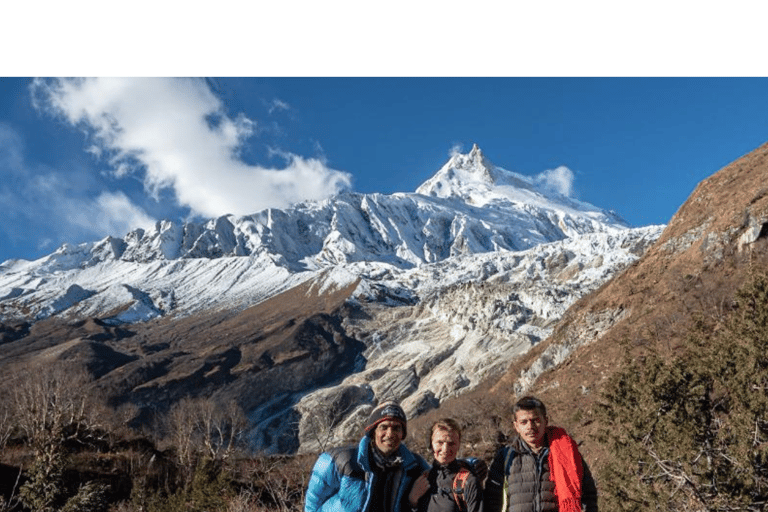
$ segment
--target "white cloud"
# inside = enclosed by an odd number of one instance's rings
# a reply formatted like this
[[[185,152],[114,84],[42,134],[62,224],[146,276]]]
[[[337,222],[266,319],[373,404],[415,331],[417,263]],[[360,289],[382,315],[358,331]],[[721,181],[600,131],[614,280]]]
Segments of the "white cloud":
[[[135,206],[123,192],[102,192],[95,201],[80,205],[74,204],[62,205],[63,213],[72,223],[86,229],[90,227],[101,233],[107,233],[119,236],[123,236],[130,231],[139,228],[149,229],[157,222],[141,209]]]
[[[80,79],[35,80],[33,89],[36,105],[62,116],[72,125],[85,127],[107,154],[111,155],[110,162],[117,174],[137,173],[142,177],[145,189],[157,198],[162,188],[172,188],[180,204],[203,216],[213,217],[225,214],[249,214],[268,207],[284,207],[301,200],[324,198],[350,186],[351,175],[328,168],[321,160],[290,155],[286,168],[276,169],[247,164],[238,157],[244,141],[254,133],[255,123],[242,115],[232,119],[224,111],[223,105],[202,79],[133,78],[91,78]]]
[[[21,137],[12,129],[3,123],[0,123],[0,170],[7,174],[11,173],[16,174],[23,168],[23,143]]]
[[[279,99],[275,98],[270,102],[269,106],[268,111],[270,115],[274,112],[278,110],[289,110],[291,105]]]
[[[456,143],[450,148],[449,153],[449,157],[451,158],[460,154],[462,154],[463,148],[462,144],[458,143]]]
[[[573,192],[574,174],[570,169],[564,166],[560,166],[555,169],[547,170],[540,173],[534,179],[536,183],[543,186],[548,189],[559,193],[567,197],[571,196]]]
[[[103,237],[107,235],[122,236],[136,227],[150,227],[156,222],[122,192],[107,192],[97,176],[89,170],[69,162],[58,169],[30,162],[26,159],[23,139],[15,130],[0,122],[0,174],[10,178],[0,182],[0,207],[4,214],[4,222],[0,224],[0,231],[11,241],[34,240],[34,246],[38,249],[48,249],[65,241],[74,243]]]
[[[28,206],[25,214],[29,217],[27,222],[31,224],[43,224],[42,228],[55,231],[61,237],[61,241],[86,240],[111,235],[121,237],[135,228],[151,228],[156,221],[137,206],[122,192],[99,191],[94,199],[92,190],[80,192],[76,183],[90,181],[84,172],[79,175],[67,175],[50,170],[31,178],[23,190],[24,201]],[[38,202],[33,206],[29,203]]]

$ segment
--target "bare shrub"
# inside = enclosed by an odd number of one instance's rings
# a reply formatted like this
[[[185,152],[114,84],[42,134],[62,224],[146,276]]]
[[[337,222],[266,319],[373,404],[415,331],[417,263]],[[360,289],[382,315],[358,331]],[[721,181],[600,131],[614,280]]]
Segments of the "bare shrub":
[[[129,501],[122,501],[110,507],[110,512],[141,512],[141,508],[134,504]]]
[[[95,483],[85,483],[75,496],[69,496],[63,477],[67,466],[67,444],[93,445],[105,436],[101,421],[104,409],[91,393],[91,379],[89,374],[79,366],[66,363],[56,363],[51,365],[26,368],[9,378],[10,398],[7,402],[10,409],[10,417],[22,436],[33,450],[35,455],[34,462],[28,473],[28,479],[19,489],[19,499],[26,509],[36,512],[52,512],[64,505],[64,510],[100,511],[106,508],[105,487]]]
[[[27,441],[38,453],[54,446],[59,446],[68,441],[86,442],[100,435],[102,407],[88,391],[91,381],[90,375],[80,367],[66,364],[56,364],[46,367],[27,368],[15,375],[10,383],[11,395],[10,400],[11,414],[16,424]]]
[[[167,421],[171,441],[177,447],[179,459],[182,464],[188,464],[198,455],[203,453],[213,460],[227,460],[240,445],[247,425],[247,420],[242,410],[235,401],[222,403],[212,398],[193,398],[185,397],[174,405],[170,410]]]
[[[248,461],[242,469],[241,478],[249,483],[248,487],[241,492],[240,502],[239,506],[253,506],[242,510],[249,511],[259,511],[300,512],[303,508],[304,492],[306,488],[309,470],[302,457],[258,457]]]
[[[7,392],[3,392],[0,395],[0,452],[4,449],[8,441],[11,437],[15,429],[15,424],[9,398]]]
[[[247,424],[247,420],[242,410],[234,400],[223,403],[213,399],[209,398],[198,402],[196,428],[201,435],[207,454],[211,459],[226,461],[233,454],[243,438]]]
[[[178,460],[181,466],[186,467],[191,466],[194,457],[196,412],[196,404],[194,399],[185,397],[174,405],[171,409],[168,415],[167,420],[170,442],[176,447]]]
[[[259,510],[256,498],[252,492],[248,490],[244,490],[230,500],[227,507],[227,512],[255,512]]]
[[[303,430],[308,433],[307,437],[316,444],[320,451],[325,451],[335,443],[334,430],[349,408],[339,403],[339,401],[332,401],[330,404],[326,403],[321,406],[315,407],[307,416]]]
[[[166,419],[166,427],[168,434],[168,440],[176,449],[178,461],[187,482],[192,475],[199,460],[204,457],[215,462],[226,462],[240,448],[247,423],[245,416],[240,407],[233,401],[222,403],[211,398],[192,398],[186,397],[175,404],[171,409]]]

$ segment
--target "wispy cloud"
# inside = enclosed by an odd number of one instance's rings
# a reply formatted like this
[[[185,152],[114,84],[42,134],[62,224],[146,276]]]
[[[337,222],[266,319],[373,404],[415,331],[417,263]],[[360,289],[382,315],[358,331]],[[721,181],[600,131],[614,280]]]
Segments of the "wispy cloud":
[[[270,102],[268,107],[268,111],[270,115],[276,111],[281,111],[290,110],[290,105],[282,100],[275,98]]]
[[[133,229],[141,227],[147,229],[154,225],[156,221],[147,215],[142,209],[138,207],[122,192],[103,192],[94,200],[82,205],[72,204],[61,205],[72,223],[84,229],[90,228],[102,233],[111,233],[121,235]]]
[[[243,115],[231,117],[226,113],[223,104],[202,79],[129,78],[74,79],[36,80],[32,88],[37,107],[60,116],[70,124],[85,129],[95,146],[90,152],[106,155],[114,173],[118,175],[134,174],[142,179],[145,189],[156,197],[164,189],[171,189],[180,205],[190,208],[193,213],[208,217],[226,214],[249,214],[268,207],[285,207],[297,201],[324,198],[350,186],[351,175],[327,167],[323,161],[287,153],[285,167],[279,169],[247,164],[239,156],[244,143],[254,134],[256,123]],[[276,108],[288,107],[284,102],[274,104]]]
[[[575,177],[573,172],[568,167],[560,166],[555,169],[546,170],[538,174],[535,178],[536,183],[550,190],[552,190],[567,197],[571,197],[573,193],[573,186]]]
[[[31,162],[25,156],[25,144],[21,136],[10,126],[0,123],[0,172],[5,178],[0,184],[0,207],[3,211],[4,221],[0,227],[9,239],[19,241],[35,236],[37,250],[49,249],[65,241],[84,241],[109,235],[122,236],[134,228],[151,226],[156,222],[122,192],[109,192],[92,172],[68,161],[59,169]]]

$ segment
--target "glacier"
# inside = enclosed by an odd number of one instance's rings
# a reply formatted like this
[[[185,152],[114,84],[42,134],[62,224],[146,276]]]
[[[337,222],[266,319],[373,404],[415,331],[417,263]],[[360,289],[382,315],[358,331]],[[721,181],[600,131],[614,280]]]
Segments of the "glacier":
[[[304,286],[316,297],[355,286],[345,308],[355,313],[341,319],[346,335],[362,343],[363,349],[352,371],[336,375],[321,386],[310,383],[287,394],[254,399],[250,410],[252,447],[267,452],[318,450],[321,441],[316,438],[318,410],[336,411],[326,419],[327,441],[339,442],[354,436],[373,404],[386,397],[399,399],[409,415],[418,415],[504,371],[514,359],[545,339],[570,305],[634,262],[660,235],[664,226],[630,227],[614,213],[565,196],[529,178],[493,165],[476,145],[468,154],[456,154],[414,193],[365,194],[348,191],[322,201],[306,201],[284,209],[269,209],[246,216],[227,215],[201,223],[161,221],[151,228],[80,245],[66,244],[51,254],[33,261],[10,260],[0,264],[0,321],[5,324],[57,319],[67,323],[90,318],[115,326],[187,318],[218,311],[229,313],[244,311],[281,293]],[[277,438],[290,439],[278,447]]]

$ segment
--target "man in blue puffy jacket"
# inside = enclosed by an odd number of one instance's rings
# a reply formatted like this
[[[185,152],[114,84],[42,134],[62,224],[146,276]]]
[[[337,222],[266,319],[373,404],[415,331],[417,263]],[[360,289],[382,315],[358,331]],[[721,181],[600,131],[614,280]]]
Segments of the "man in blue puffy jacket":
[[[395,401],[385,401],[374,408],[368,420],[364,435],[358,446],[331,450],[320,455],[313,469],[307,489],[304,512],[409,512],[408,493],[414,480],[431,467],[422,457],[409,451],[402,443],[407,433],[407,420],[403,410]]]

